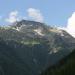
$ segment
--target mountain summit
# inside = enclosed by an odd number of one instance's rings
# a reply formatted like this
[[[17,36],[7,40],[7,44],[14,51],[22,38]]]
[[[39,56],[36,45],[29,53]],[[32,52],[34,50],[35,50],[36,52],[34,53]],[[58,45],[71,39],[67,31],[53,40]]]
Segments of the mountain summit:
[[[0,71],[1,75],[5,74],[6,75],[37,75],[41,74],[41,72],[47,68],[49,67],[47,66],[51,66],[53,65],[61,59],[69,54],[73,51],[74,48],[75,50],[75,39],[65,31],[60,29],[51,27],[46,25],[47,24],[32,21],[24,20],[22,20],[22,21],[14,23],[14,24],[8,27],[0,27],[0,62],[1,60],[0,65]]]

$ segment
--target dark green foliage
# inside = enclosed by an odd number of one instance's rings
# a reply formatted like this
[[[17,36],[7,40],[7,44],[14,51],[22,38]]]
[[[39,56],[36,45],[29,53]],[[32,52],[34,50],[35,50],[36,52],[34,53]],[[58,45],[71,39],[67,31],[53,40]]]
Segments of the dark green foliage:
[[[56,64],[53,66],[49,68],[40,75],[75,75],[75,51],[73,52],[69,55],[61,60]]]

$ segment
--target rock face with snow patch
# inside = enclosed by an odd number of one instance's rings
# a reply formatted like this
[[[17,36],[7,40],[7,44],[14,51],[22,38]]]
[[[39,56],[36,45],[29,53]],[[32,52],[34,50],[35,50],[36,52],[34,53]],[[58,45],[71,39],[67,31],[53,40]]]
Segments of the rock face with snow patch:
[[[0,62],[1,60],[0,64],[0,68],[1,66],[0,72],[2,72],[7,75],[38,75],[49,66],[53,65],[54,64],[60,60],[62,58],[66,56],[70,53],[72,52],[72,51],[75,47],[75,39],[66,32],[67,31],[56,29],[58,28],[53,28],[48,26],[43,23],[36,22],[32,21],[23,20],[14,24],[8,28],[0,28]]]

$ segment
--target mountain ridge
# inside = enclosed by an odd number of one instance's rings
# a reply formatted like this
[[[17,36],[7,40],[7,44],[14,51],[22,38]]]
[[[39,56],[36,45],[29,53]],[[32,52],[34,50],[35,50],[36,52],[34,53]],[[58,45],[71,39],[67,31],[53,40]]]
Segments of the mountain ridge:
[[[55,28],[50,27],[43,23],[36,22],[32,21],[28,21],[25,20],[18,22],[10,26],[5,28],[1,27],[0,28],[0,50],[1,56],[0,60],[2,61],[1,63],[1,64],[0,64],[2,68],[6,74],[7,75],[14,75],[15,72],[15,75],[37,75],[41,74],[42,70],[44,70],[50,66],[54,65],[57,62],[64,57],[65,57],[72,52],[72,51],[75,47],[75,39],[66,32],[66,31]],[[6,68],[4,67],[4,63],[3,65],[2,62],[5,63],[6,63]],[[10,65],[11,67],[13,69],[10,69]],[[10,71],[11,73],[8,72]],[[4,49],[3,47],[4,45]],[[15,67],[15,71],[14,69]],[[9,69],[6,69],[7,68]]]

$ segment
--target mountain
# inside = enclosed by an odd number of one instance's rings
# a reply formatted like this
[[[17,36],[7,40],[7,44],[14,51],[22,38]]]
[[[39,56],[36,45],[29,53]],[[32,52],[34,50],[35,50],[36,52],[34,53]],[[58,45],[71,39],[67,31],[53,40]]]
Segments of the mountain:
[[[41,72],[45,71],[48,67],[53,65],[55,64],[63,58],[70,54],[73,50],[74,48],[75,50],[75,38],[74,38],[65,31],[60,29],[51,27],[43,23],[35,22],[34,21],[22,20],[23,21],[16,22],[13,24],[7,27],[0,27],[0,71],[1,75],[31,75],[37,75],[41,74]]]
[[[75,51],[74,51],[66,57],[62,59],[57,63],[51,67],[50,67],[45,71],[41,74],[44,75],[75,75]]]

